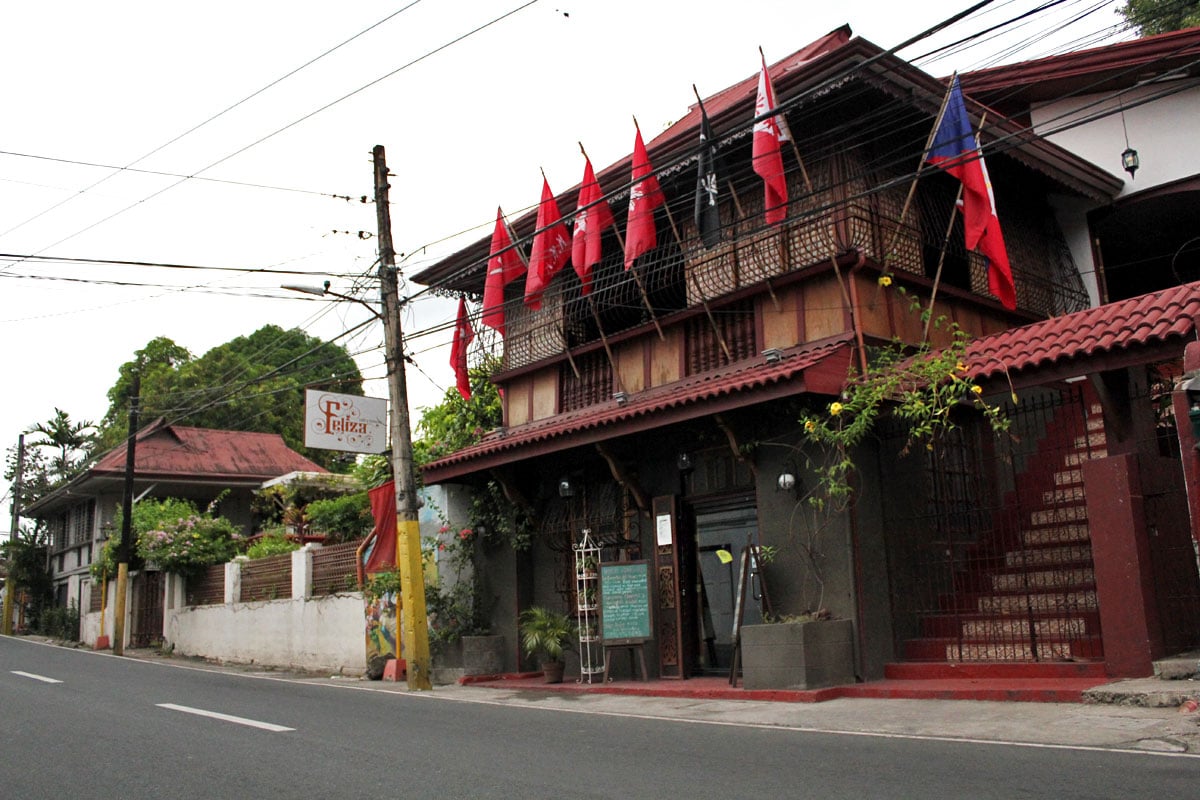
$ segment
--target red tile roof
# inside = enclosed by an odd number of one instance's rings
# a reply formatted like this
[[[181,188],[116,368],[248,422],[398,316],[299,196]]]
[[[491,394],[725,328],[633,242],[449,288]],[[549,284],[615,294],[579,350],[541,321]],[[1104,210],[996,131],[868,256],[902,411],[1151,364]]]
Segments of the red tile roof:
[[[538,446],[538,454],[560,450],[586,442],[602,440],[772,399],[777,395],[792,395],[807,392],[834,394],[843,386],[849,364],[852,336],[846,334],[784,350],[782,360],[772,364],[760,356],[631,395],[625,406],[613,400],[489,434],[483,441],[425,466],[426,482],[435,483],[530,456],[529,452],[513,453]]]
[[[970,343],[966,352],[974,379],[985,380],[1057,367],[1078,368],[1080,360],[1129,355],[1137,351],[1182,348],[1187,342],[1196,340],[1200,315],[1200,282],[1187,284],[1028,325],[978,339]]]
[[[281,436],[276,434],[207,429],[167,424],[160,418],[139,432],[135,452],[135,470],[139,477],[156,476],[199,479],[226,478],[254,481],[263,481],[294,471],[327,472],[324,468],[288,447]],[[108,452],[88,472],[96,476],[124,473],[126,448],[122,445]]]
[[[1196,59],[1200,51],[1200,26],[1027,61],[959,74],[963,92],[1004,109],[1019,101],[1025,105],[1042,100],[1054,100],[1073,92],[1096,93],[1119,91],[1176,69],[1179,76],[1200,74]]]

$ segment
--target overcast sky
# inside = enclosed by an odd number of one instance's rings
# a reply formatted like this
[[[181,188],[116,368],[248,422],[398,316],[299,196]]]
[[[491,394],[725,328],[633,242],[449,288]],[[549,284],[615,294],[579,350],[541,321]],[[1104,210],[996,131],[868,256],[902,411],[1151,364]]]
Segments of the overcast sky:
[[[760,45],[772,62],[841,25],[887,48],[972,5],[964,0],[810,2],[762,0],[670,2],[663,0],[350,0],[338,4],[308,0],[216,0],[195,4],[123,0],[63,0],[52,3],[5,3],[0,13],[0,311],[0,374],[4,375],[0,445],[12,448],[21,432],[62,408],[77,420],[100,420],[119,366],[155,336],[167,336],[196,354],[270,323],[330,340],[369,316],[364,308],[281,291],[280,283],[332,284],[335,291],[355,292],[374,262],[376,239],[356,236],[375,229],[374,207],[356,200],[372,192],[371,148],[383,144],[391,167],[394,241],[409,275],[470,239],[430,245],[454,234],[489,235],[498,203],[511,215],[537,202],[541,167],[560,193],[580,181],[583,166],[576,142],[583,141],[598,171],[632,150],[634,114],[649,138],[688,111],[692,82],[709,95],[756,72]],[[936,76],[1113,40],[1116,2],[1069,0],[1000,38],[990,37],[923,67]],[[447,362],[448,333],[418,335],[453,318],[454,302],[426,296],[408,309],[403,321],[417,365],[408,376],[413,412],[438,400],[452,379]],[[908,59],[1039,6],[1034,0],[998,0],[944,35],[902,53]],[[386,397],[378,324],[339,340],[357,355],[370,395]],[[25,256],[137,261],[235,269],[206,271],[52,262]],[[292,269],[308,276],[249,272]],[[5,502],[0,532],[10,526]]]

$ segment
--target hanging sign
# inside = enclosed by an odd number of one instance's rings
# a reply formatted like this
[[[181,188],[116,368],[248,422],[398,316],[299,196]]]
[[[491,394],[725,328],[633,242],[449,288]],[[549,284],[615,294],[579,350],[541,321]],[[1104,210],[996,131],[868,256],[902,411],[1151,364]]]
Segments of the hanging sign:
[[[310,389],[306,391],[305,416],[305,447],[361,453],[383,453],[387,448],[387,401],[383,399],[335,393]]]

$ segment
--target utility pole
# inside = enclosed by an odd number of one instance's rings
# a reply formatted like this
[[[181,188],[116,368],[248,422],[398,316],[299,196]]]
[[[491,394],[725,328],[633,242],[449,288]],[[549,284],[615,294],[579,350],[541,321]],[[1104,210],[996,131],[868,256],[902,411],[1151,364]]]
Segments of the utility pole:
[[[114,606],[113,643],[113,653],[118,656],[123,655],[125,635],[125,618],[127,598],[128,570],[132,545],[132,518],[135,466],[136,437],[138,428],[140,393],[140,364],[134,371],[131,391],[124,482],[123,513],[121,536],[118,552],[118,565],[116,594]]]
[[[384,146],[376,145],[373,150],[375,200],[379,241],[379,270],[389,395],[391,410],[389,420],[396,502],[397,532],[397,566],[400,574],[403,653],[406,661],[407,683],[410,690],[431,689],[429,644],[422,554],[421,549],[404,358],[404,350],[388,196],[389,185]]]
[[[8,566],[8,574],[6,580],[6,587],[2,610],[3,620],[0,630],[4,635],[12,635],[13,631],[12,613],[13,599],[16,588],[12,574],[13,545],[18,535],[20,515],[20,503],[23,489],[24,433],[19,435],[15,478],[12,496],[12,513],[9,537]]]

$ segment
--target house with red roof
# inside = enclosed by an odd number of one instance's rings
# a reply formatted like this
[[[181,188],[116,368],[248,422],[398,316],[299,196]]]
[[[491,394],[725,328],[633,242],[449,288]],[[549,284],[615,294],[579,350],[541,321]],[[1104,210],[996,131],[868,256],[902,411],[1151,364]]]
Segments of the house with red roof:
[[[216,512],[241,526],[246,536],[252,532],[253,514],[251,508],[252,494],[267,481],[292,472],[326,473],[324,468],[289,448],[278,434],[207,429],[171,424],[161,417],[138,431],[135,444],[134,497],[190,499],[201,510],[220,497]],[[109,536],[121,534],[112,524],[122,503],[126,465],[126,447],[122,445],[102,455],[94,464],[73,479],[31,504],[22,513],[46,525],[51,543],[49,556],[57,606],[78,603],[91,594],[89,567]],[[150,576],[144,573],[134,581],[134,602],[143,597],[146,604],[157,604],[158,616],[144,608],[147,623],[157,622],[157,632],[161,635],[161,584],[143,586]],[[134,613],[135,627],[140,616]]]
[[[1015,304],[993,294],[996,264],[966,246],[957,179],[924,163],[950,83],[922,71],[843,27],[767,68],[790,139],[781,143],[787,199],[768,196],[754,162],[759,76],[755,74],[702,101],[712,132],[702,143],[700,105],[645,145],[665,202],[652,211],[657,243],[626,267],[628,208],[644,189],[626,158],[596,173],[616,224],[602,232],[603,259],[592,269],[590,293],[569,266],[552,277],[536,308],[524,302],[525,278],[504,286],[504,333],[476,337],[504,359],[492,379],[503,391],[503,426],[424,467],[426,484],[498,485],[538,523],[530,551],[488,553],[496,630],[516,641],[516,611],[538,604],[585,616],[593,603],[576,561],[586,537],[604,564],[645,562],[650,577],[644,651],[651,675],[677,679],[736,670],[739,625],[814,611],[852,622],[850,674],[860,681],[951,672],[1051,677],[1149,674],[1153,658],[1200,643],[1200,589],[1194,548],[1197,517],[1184,488],[1198,479],[1184,370],[1200,369],[1200,352],[1185,362],[1185,348],[1196,340],[1200,296],[1185,235],[1197,204],[1185,202],[1199,170],[1180,159],[1174,178],[1151,166],[1151,136],[1138,140],[1145,165],[1136,180],[1154,185],[1140,201],[1120,163],[1045,132],[1041,109],[1067,103],[1078,117],[1093,94],[1117,101],[1092,134],[1110,134],[1130,91],[1147,114],[1157,89],[1129,82],[1151,73],[1188,90],[1162,97],[1181,132],[1197,110],[1191,52],[1200,30],[1158,44],[1144,40],[961,76],[966,115],[979,143],[1015,286]],[[973,337],[964,366],[988,402],[1001,408],[1011,427],[997,437],[969,399],[951,411],[958,425],[929,448],[909,448],[905,428],[887,419],[855,453],[854,502],[814,531],[802,498],[816,481],[801,421],[831,408],[858,370],[870,370],[872,350],[892,342],[947,346],[953,335],[908,310],[912,299]],[[479,299],[488,280],[491,240],[485,237],[415,275],[416,282]],[[527,253],[538,224],[533,211],[511,221],[516,247]],[[586,679],[603,653],[581,640],[579,672]],[[576,214],[580,185],[556,198],[566,216]],[[710,200],[719,206],[715,231],[700,212]],[[1163,222],[1155,230],[1135,204]],[[704,154],[716,142],[715,171]]]

